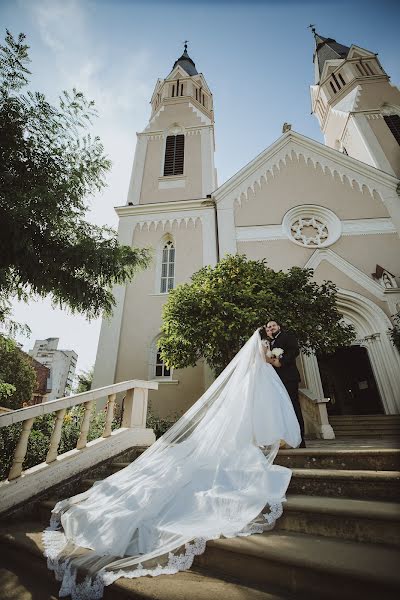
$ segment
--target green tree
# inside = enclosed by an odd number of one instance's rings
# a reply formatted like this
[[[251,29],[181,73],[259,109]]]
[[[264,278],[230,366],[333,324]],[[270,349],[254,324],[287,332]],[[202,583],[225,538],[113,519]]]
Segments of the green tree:
[[[23,403],[31,400],[33,392],[37,384],[36,375],[31,363],[30,359],[25,353],[20,350],[15,341],[7,337],[0,335],[0,404],[4,407],[9,408],[14,410],[22,407]]]
[[[80,393],[85,392],[90,390],[92,385],[93,379],[93,372],[94,370],[93,367],[87,371],[81,371],[77,376],[77,381],[76,394]]]
[[[353,328],[345,324],[336,306],[336,286],[329,280],[319,285],[312,280],[313,270],[293,267],[287,272],[275,271],[268,267],[265,260],[250,260],[244,255],[226,256],[214,267],[204,267],[193,275],[190,283],[180,285],[170,293],[163,310],[162,336],[160,342],[162,357],[168,366],[179,368],[193,366],[202,357],[217,374],[226,366],[257,327],[272,319],[278,320],[297,335],[300,347],[306,353],[313,351],[332,353],[338,346],[349,344],[354,337]]]
[[[92,137],[90,133],[91,121],[96,114],[93,103],[75,89],[70,93],[63,92],[57,105],[49,104],[43,93],[29,91],[29,54],[23,33],[16,39],[7,31],[4,45],[0,45],[0,220],[1,224],[0,249],[0,305],[14,297],[27,300],[31,296],[50,296],[55,304],[82,313],[92,319],[103,313],[110,314],[115,303],[111,288],[115,284],[122,284],[131,280],[138,268],[143,268],[148,264],[149,252],[145,249],[137,249],[119,244],[115,230],[90,224],[84,217],[88,209],[88,198],[105,187],[105,177],[111,166],[98,137]]]
[[[393,315],[393,322],[394,322],[393,326],[389,331],[390,337],[394,346],[396,347],[399,352],[400,352],[400,312],[396,313],[398,314]]]

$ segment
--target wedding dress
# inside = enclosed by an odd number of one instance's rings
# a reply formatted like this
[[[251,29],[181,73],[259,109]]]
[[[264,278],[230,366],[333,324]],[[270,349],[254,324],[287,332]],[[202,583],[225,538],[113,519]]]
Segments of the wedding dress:
[[[291,476],[291,470],[273,464],[281,439],[294,448],[301,442],[300,430],[289,396],[272,366],[265,362],[260,336],[257,330],[205,393],[175,424],[133,463],[82,493],[58,503],[53,510],[50,527],[43,534],[48,566],[61,582],[60,597],[71,595],[73,600],[99,600],[105,587],[120,577],[132,578],[147,575],[171,574],[191,568],[194,556],[204,552],[207,541],[221,537],[245,536],[270,529],[282,513],[282,505]]]

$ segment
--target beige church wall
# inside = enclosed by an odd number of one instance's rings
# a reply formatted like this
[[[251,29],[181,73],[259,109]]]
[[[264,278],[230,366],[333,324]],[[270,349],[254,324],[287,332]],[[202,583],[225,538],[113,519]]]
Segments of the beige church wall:
[[[370,292],[361,285],[327,261],[322,261],[318,267],[314,270],[314,278],[317,283],[321,283],[325,280],[333,281],[339,288],[357,293],[370,300],[385,312],[389,317],[389,313],[387,303],[379,300],[375,295]]]
[[[314,250],[305,248],[293,243],[288,240],[266,240],[262,241],[238,242],[237,247],[239,254],[244,254],[249,258],[253,260],[258,260],[267,259],[269,267],[275,270],[287,270],[293,266],[303,266],[312,255]]]
[[[116,382],[131,379],[149,379],[150,346],[160,332],[162,307],[167,299],[167,294],[159,294],[159,281],[156,285],[157,251],[165,234],[170,233],[174,239],[176,249],[175,282],[179,283],[188,281],[193,272],[202,267],[202,228],[199,220],[195,227],[190,221],[186,227],[183,222],[179,228],[177,224],[163,231],[160,225],[156,230],[152,224],[149,232],[145,226],[141,232],[137,227],[133,237],[133,245],[140,247],[154,247],[152,265],[147,269],[137,274],[133,283],[126,288],[115,378]],[[200,366],[195,369],[177,371],[172,375],[179,380],[179,384],[161,384],[158,391],[152,393],[155,409],[165,416],[172,412],[177,412],[201,395],[203,379],[203,370]]]
[[[379,141],[383,151],[393,170],[396,175],[400,177],[400,146],[391,132],[383,117],[378,118],[367,118],[367,121],[371,129]],[[400,103],[400,97],[399,99],[399,105]]]
[[[248,194],[248,200],[243,200],[241,206],[235,206],[235,225],[240,226],[280,224],[286,212],[293,207],[303,204],[315,204],[329,208],[341,219],[351,219],[389,217],[388,212],[381,201],[373,197],[365,187],[362,192],[352,187],[345,177],[343,184],[338,175],[325,174],[319,165],[315,168],[310,165],[306,165],[304,160],[301,156],[299,160],[295,159],[287,160],[287,166],[275,171],[275,178],[269,176],[268,183],[263,182],[260,189],[257,185],[255,193],[250,190]]]
[[[400,105],[400,90],[386,81],[379,82],[372,79],[371,80],[362,82],[361,86],[362,90],[358,100],[357,107],[358,110],[370,110],[379,107],[384,103],[396,105]]]
[[[190,367],[186,369],[178,369],[173,372],[173,380],[178,381],[178,384],[160,383],[158,391],[149,391],[149,400],[151,404],[151,410],[154,414],[163,418],[168,417],[180,416],[190,408],[201,396],[204,392],[204,381],[203,364],[199,364],[195,367]]]
[[[156,118],[151,123],[146,131],[164,131],[177,124],[183,127],[198,127],[204,124],[196,113],[190,108],[189,103],[182,103],[182,99],[177,99],[175,104],[173,100],[168,100],[165,104],[166,108],[158,114]]]
[[[371,166],[375,166],[374,158],[369,151],[363,138],[361,137],[360,132],[353,118],[349,119],[346,132],[343,138],[343,144],[349,156],[356,158],[358,160]]]
[[[179,200],[201,198],[202,192],[202,185],[201,162],[201,135],[199,133],[185,136],[184,167],[184,172],[183,176],[170,177],[165,177],[164,181],[169,181],[178,180],[185,183],[184,187],[174,187],[170,189],[159,189],[160,178],[162,175],[163,163],[164,159],[165,143],[164,139],[157,139],[148,141],[140,200],[140,204],[175,201]]]
[[[383,267],[396,276],[400,276],[400,238],[395,234],[378,234],[375,235],[342,236],[336,243],[329,247],[332,250],[369,276],[374,272],[377,264]]]

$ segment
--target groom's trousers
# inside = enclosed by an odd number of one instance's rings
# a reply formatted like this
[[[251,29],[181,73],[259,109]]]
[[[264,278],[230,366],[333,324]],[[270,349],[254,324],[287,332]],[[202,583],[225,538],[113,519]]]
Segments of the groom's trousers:
[[[299,393],[298,391],[299,385],[297,381],[291,381],[287,382],[283,382],[289,395],[297,418],[300,426],[301,435],[302,439],[302,445],[304,442],[304,422],[301,409],[299,398]]]

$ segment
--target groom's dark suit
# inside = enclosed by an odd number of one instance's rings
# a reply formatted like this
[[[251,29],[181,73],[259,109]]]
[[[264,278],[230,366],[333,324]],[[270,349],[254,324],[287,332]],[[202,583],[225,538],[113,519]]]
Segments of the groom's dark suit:
[[[299,349],[296,337],[292,333],[284,331],[280,331],[270,343],[271,349],[278,348],[283,349],[283,355],[280,361],[282,367],[274,367],[289,395],[293,405],[300,427],[302,439],[302,446],[305,446],[304,441],[304,423],[298,396],[298,391],[300,376],[296,364],[296,359],[299,354]]]

